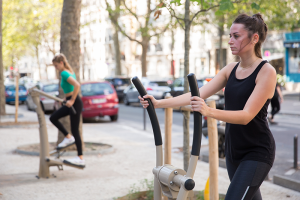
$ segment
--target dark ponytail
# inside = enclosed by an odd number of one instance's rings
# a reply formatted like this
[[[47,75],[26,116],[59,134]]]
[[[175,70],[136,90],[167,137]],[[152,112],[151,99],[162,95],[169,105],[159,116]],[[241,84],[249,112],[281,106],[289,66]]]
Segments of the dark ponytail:
[[[256,56],[260,58],[262,58],[261,51],[261,47],[266,38],[268,29],[267,26],[264,21],[261,14],[259,13],[255,14],[252,17],[245,14],[241,14],[235,19],[233,23],[242,24],[244,24],[244,27],[249,33],[248,37],[251,38],[254,33],[257,33],[259,36],[259,41],[256,43],[254,48]]]

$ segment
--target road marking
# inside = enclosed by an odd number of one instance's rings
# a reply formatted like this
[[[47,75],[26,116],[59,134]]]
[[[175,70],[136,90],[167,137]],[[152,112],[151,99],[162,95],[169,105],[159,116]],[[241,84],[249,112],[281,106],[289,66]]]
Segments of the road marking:
[[[293,169],[288,170],[285,174],[286,175],[291,175],[297,170]]]

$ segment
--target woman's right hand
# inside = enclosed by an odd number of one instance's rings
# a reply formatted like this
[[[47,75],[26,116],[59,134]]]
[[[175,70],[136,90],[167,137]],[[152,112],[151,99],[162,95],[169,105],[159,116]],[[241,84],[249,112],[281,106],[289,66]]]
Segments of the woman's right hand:
[[[144,97],[143,95],[143,99],[141,96],[137,97],[140,99],[140,103],[142,104],[143,108],[147,108],[149,105],[148,101],[144,99],[149,99],[151,100],[154,107],[155,108],[157,108],[158,103],[158,99],[157,101],[152,95],[145,95]]]

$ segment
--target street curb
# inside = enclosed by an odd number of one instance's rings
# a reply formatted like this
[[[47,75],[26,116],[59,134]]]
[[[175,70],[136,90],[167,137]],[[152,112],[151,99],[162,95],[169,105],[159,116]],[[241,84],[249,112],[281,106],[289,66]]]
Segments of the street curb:
[[[300,113],[291,113],[283,112],[279,112],[278,115],[287,115],[296,116],[300,116]]]
[[[109,148],[95,151],[83,151],[83,155],[95,155],[102,154],[100,155],[109,154],[115,152],[115,150],[112,145],[102,143],[90,142],[85,142],[84,141],[85,145],[94,144],[101,145],[105,145],[110,146]],[[17,149],[15,151],[16,153],[26,155],[35,156],[39,156],[39,152],[33,151],[26,151],[18,149],[20,147],[17,147]],[[77,156],[77,151],[65,151],[67,152],[63,153],[63,156]],[[24,145],[27,146],[29,145]],[[19,146],[21,147],[23,146]]]
[[[34,128],[39,127],[39,123],[37,122],[33,122],[30,124],[23,124],[15,125],[17,124],[11,125],[1,125],[0,123],[0,128]]]
[[[281,186],[287,188],[300,192],[300,181],[298,181],[279,175],[274,175],[273,178],[273,183]]]
[[[6,119],[15,118],[15,114],[13,113],[8,113],[4,115],[0,115],[0,119]],[[25,116],[21,113],[19,113],[18,116],[18,118],[22,118]]]
[[[225,159],[221,158],[219,158],[219,167],[225,168],[226,170],[226,163]],[[205,154],[204,153],[201,157],[201,161],[207,162],[208,164],[209,160],[209,156]]]

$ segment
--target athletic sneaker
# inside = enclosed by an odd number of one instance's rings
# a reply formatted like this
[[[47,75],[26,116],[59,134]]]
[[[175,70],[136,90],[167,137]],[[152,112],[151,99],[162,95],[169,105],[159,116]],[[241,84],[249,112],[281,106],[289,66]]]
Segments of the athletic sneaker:
[[[84,160],[80,159],[77,155],[77,157],[71,159],[63,160],[63,163],[74,165],[84,168],[85,166],[85,160],[83,159]]]
[[[63,141],[59,144],[58,144],[57,148],[58,150],[69,146],[74,144],[75,142],[75,140],[73,136],[71,138],[67,138],[65,137]]]

